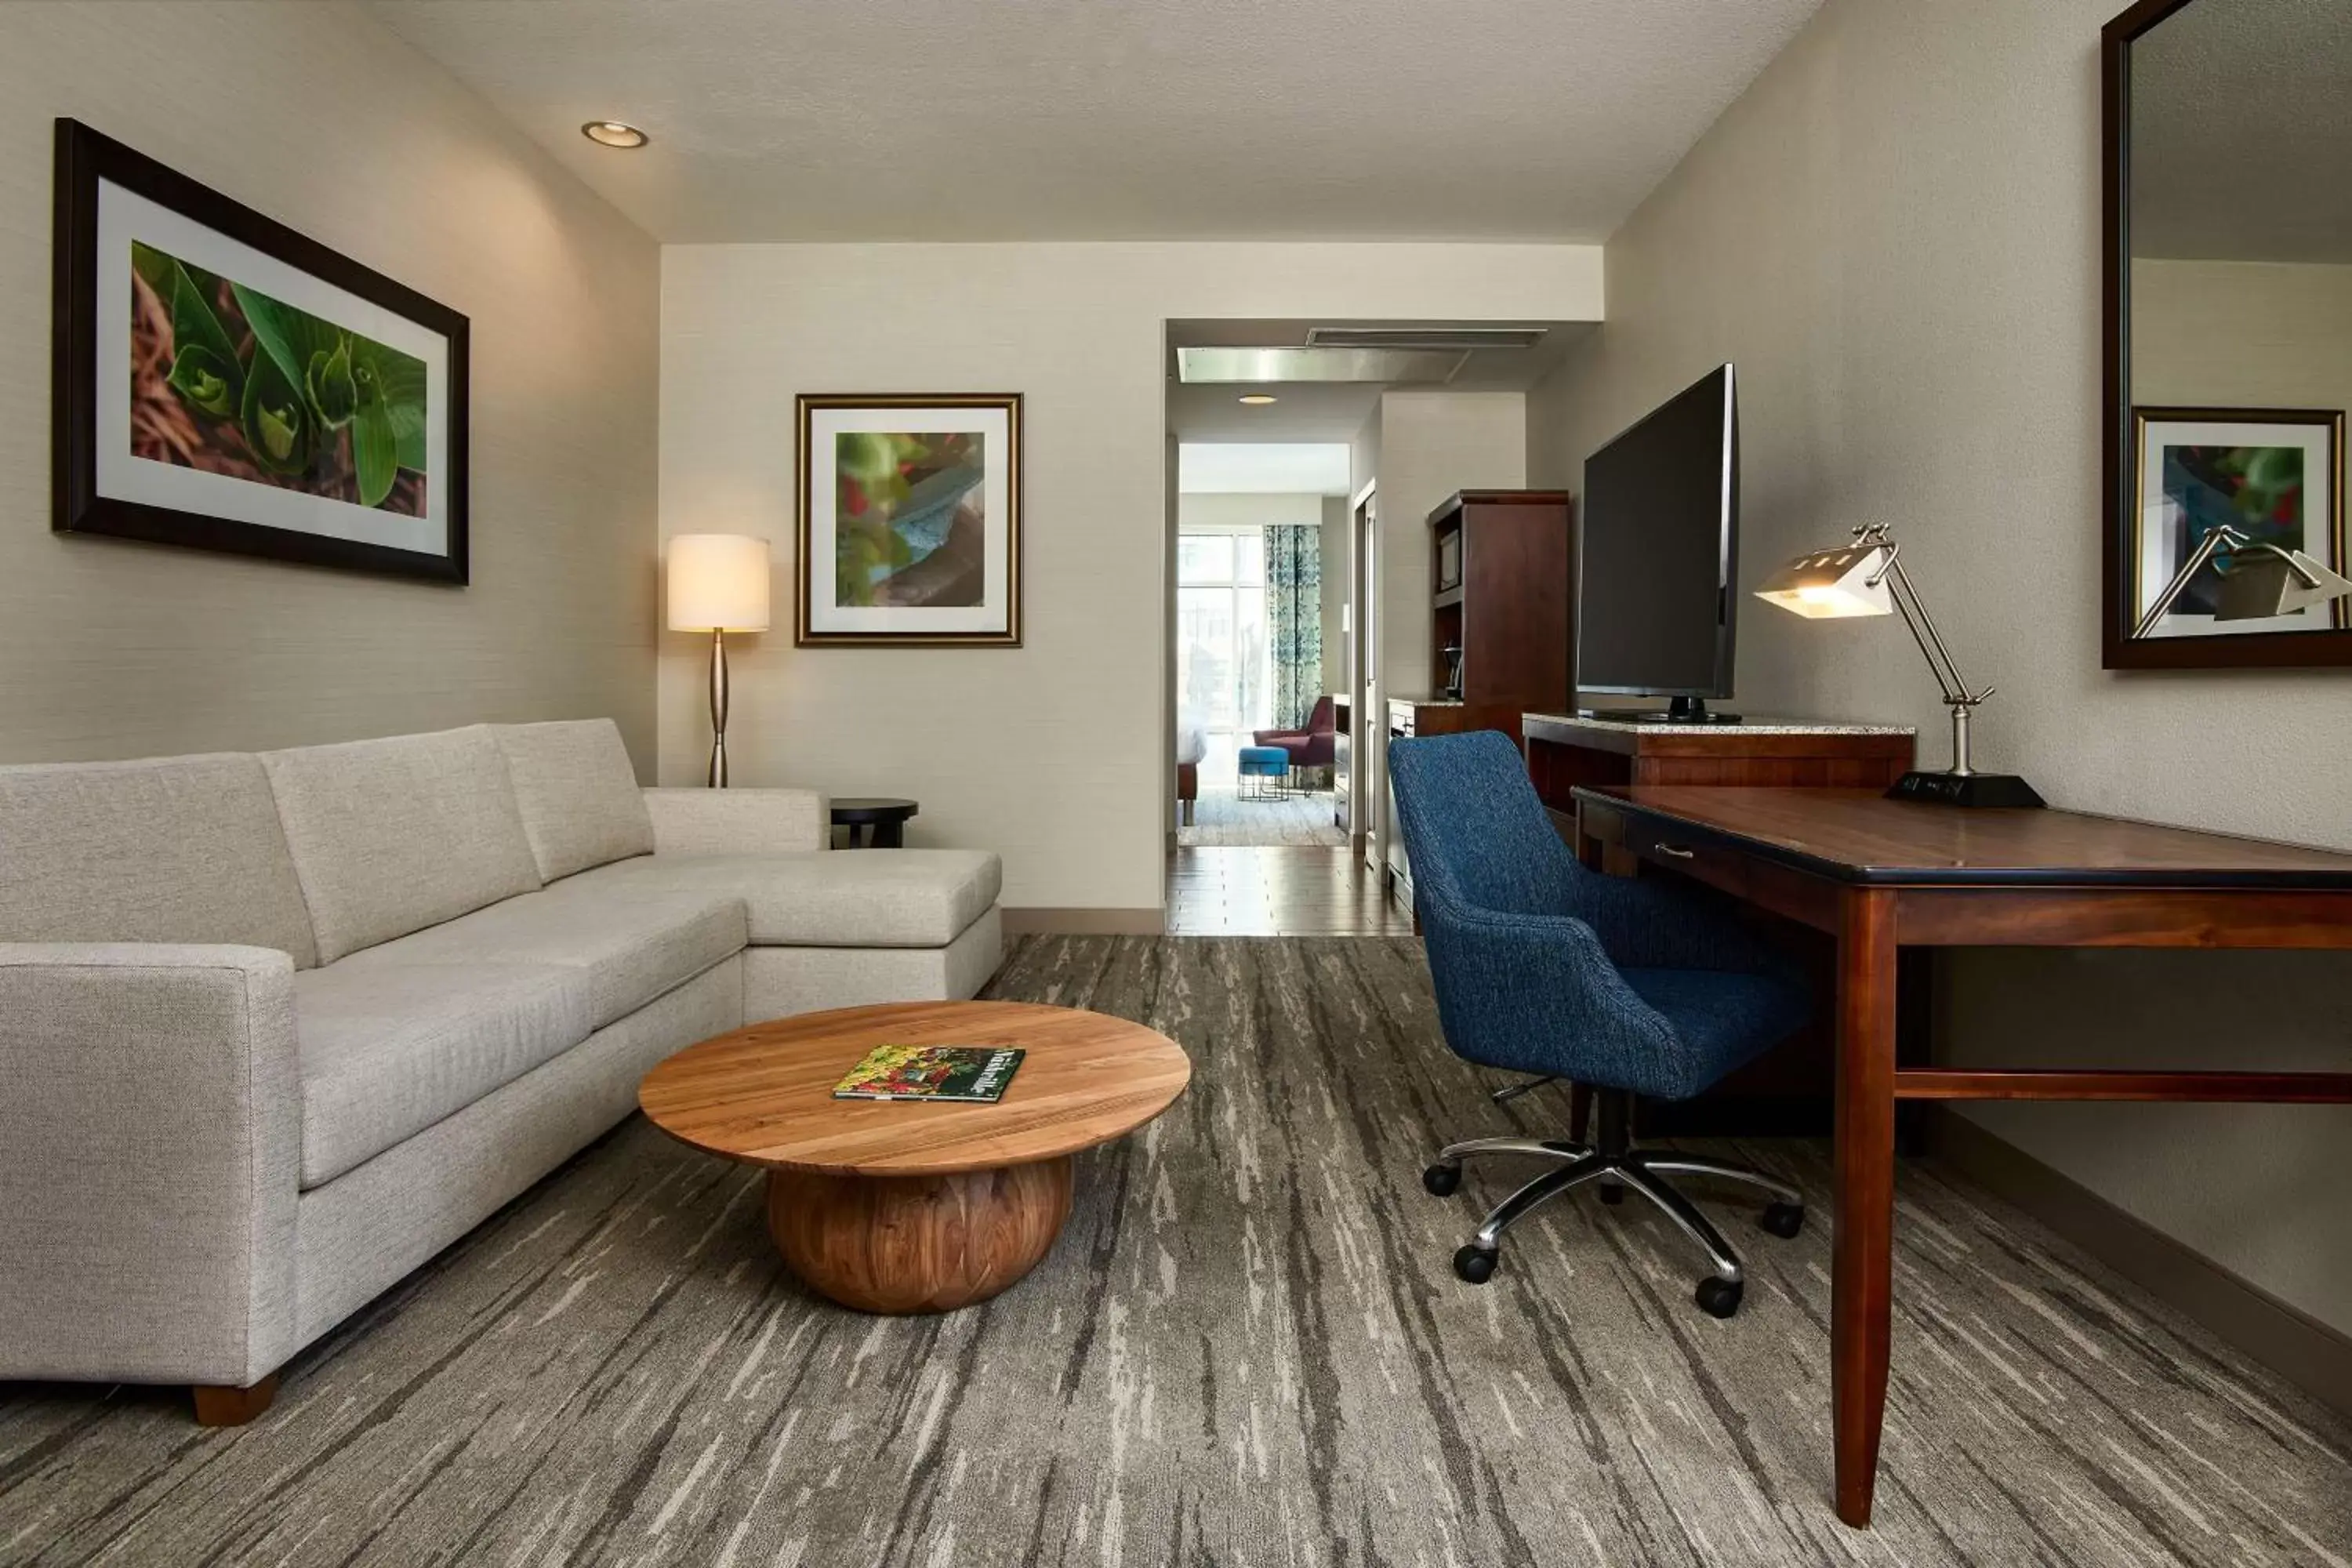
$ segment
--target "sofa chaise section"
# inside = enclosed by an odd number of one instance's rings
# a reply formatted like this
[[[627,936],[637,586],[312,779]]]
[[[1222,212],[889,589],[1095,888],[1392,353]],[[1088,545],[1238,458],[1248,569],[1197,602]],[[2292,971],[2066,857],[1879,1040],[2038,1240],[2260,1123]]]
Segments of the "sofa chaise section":
[[[1002,959],[1001,863],[993,853],[956,849],[830,850],[824,797],[814,792],[791,789],[646,790],[656,851],[583,872],[549,891],[577,883],[636,900],[651,896],[722,896],[740,900],[746,910],[745,1016],[753,1020],[891,1000],[969,998],[992,975]]]
[[[1002,959],[1001,863],[992,852],[955,849],[830,850],[830,816],[821,792],[791,788],[637,788],[625,751],[609,720],[501,727],[525,827],[551,900],[574,896],[636,903],[675,899],[728,899],[743,904],[747,924],[742,961],[745,1018],[755,1021],[834,1007],[898,1000],[969,998],[992,975]]]

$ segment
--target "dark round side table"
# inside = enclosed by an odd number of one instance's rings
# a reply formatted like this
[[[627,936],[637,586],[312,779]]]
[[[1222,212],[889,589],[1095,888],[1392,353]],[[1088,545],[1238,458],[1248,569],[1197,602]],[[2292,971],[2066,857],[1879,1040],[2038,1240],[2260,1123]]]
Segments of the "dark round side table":
[[[903,847],[903,824],[919,812],[917,801],[888,798],[843,797],[830,802],[831,824],[847,827],[847,847]],[[861,844],[860,830],[866,834]]]

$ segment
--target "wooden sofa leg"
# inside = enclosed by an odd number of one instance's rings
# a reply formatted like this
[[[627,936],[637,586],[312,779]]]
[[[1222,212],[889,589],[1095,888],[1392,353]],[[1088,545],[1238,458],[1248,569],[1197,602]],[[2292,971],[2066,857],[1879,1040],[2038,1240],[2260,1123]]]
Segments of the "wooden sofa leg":
[[[256,1419],[269,1408],[278,1389],[278,1376],[273,1373],[249,1387],[192,1385],[196,1422],[201,1426],[212,1427],[243,1426]]]

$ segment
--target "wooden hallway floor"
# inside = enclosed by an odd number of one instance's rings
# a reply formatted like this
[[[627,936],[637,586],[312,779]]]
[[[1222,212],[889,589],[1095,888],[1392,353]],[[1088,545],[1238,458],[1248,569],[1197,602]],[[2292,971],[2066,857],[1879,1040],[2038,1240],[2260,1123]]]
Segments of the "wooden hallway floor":
[[[1384,896],[1376,875],[1362,866],[1360,855],[1346,847],[1179,846],[1170,853],[1166,930],[1170,935],[1411,935],[1411,917]]]

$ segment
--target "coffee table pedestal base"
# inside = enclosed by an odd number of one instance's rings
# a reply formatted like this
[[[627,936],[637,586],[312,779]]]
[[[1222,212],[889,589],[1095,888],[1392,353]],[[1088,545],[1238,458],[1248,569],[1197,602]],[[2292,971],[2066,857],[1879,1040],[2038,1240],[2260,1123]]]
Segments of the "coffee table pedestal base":
[[[770,1231],[787,1266],[811,1289],[846,1307],[884,1314],[941,1312],[990,1299],[1021,1279],[1049,1252],[1069,1213],[1072,1191],[1072,1160],[1063,1157],[987,1171],[915,1176],[857,1176],[772,1170],[768,1206]]]

